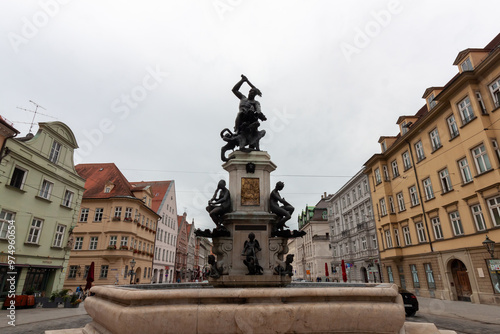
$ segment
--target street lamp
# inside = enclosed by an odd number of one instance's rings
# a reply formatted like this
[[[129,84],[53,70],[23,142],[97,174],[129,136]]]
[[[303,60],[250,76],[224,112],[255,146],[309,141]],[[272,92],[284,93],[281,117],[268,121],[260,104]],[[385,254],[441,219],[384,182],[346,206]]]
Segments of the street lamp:
[[[130,273],[130,284],[134,284],[133,283],[134,270],[133,270],[136,263],[135,259],[133,258],[130,263],[131,268]]]
[[[487,249],[488,253],[490,254],[492,259],[494,258],[494,254],[495,242],[489,239],[487,235],[486,238],[486,240],[482,242],[483,246]]]

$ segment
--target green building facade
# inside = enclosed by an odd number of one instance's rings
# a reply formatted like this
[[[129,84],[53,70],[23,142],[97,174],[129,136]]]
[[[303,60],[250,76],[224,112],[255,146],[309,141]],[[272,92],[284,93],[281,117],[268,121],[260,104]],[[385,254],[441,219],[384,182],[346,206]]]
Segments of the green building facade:
[[[77,143],[73,133],[69,127],[60,122],[50,122],[48,123],[39,123],[39,129],[36,135],[29,134],[22,138],[11,138],[7,140],[1,153],[0,174],[0,299],[4,299],[12,288],[8,279],[15,275],[15,294],[22,294],[30,290],[49,296],[54,291],[60,290],[63,286],[72,243],[71,231],[76,224],[85,182],[76,172],[73,158]],[[8,265],[14,263],[14,269]]]

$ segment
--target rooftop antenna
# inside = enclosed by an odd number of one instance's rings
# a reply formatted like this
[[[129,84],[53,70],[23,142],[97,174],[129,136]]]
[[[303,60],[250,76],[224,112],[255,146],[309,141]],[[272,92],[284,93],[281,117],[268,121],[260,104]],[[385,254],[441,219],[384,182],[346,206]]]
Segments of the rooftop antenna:
[[[17,107],[19,109],[30,112],[34,113],[33,118],[30,124],[31,124],[30,127],[29,132],[30,134],[34,123],[34,121],[39,107],[40,109],[46,110],[45,108],[35,102],[31,100],[28,101],[32,103],[35,105],[35,111],[23,108]]]

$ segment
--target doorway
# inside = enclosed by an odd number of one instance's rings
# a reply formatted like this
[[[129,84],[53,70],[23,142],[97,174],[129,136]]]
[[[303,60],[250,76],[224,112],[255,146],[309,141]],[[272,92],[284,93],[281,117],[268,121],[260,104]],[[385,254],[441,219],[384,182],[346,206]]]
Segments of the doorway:
[[[368,276],[367,271],[365,267],[361,267],[361,276],[364,283],[368,283]]]
[[[472,289],[470,283],[469,278],[465,264],[459,260],[456,259],[451,262],[451,269],[453,278],[453,282],[455,286],[457,295],[457,299],[460,301],[464,301],[471,302]]]

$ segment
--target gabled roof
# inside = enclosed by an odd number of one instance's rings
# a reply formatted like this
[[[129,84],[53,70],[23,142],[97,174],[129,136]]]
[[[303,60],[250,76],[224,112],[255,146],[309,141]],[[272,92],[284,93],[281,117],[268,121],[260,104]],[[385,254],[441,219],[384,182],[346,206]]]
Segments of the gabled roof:
[[[143,181],[141,182],[131,182],[132,186],[136,188],[140,188],[151,187],[151,191],[153,195],[152,204],[152,208],[155,212],[159,212],[162,203],[165,197],[169,192],[170,187],[173,181]]]
[[[95,164],[80,164],[75,166],[76,171],[82,178],[86,179],[85,190],[83,196],[84,199],[102,199],[120,196],[127,196],[134,197],[131,191],[131,185],[114,163],[99,163]],[[104,190],[107,184],[112,184],[113,186],[109,193],[105,193]]]

